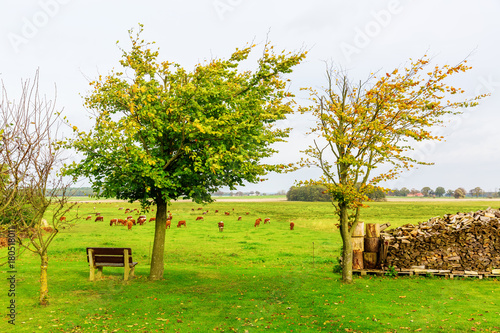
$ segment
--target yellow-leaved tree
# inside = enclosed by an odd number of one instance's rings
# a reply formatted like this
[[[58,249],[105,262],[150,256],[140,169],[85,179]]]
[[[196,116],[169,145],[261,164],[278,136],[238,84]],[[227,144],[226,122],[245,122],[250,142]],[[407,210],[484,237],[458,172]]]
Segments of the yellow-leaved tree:
[[[339,219],[339,227],[343,243],[342,266],[342,282],[352,283],[353,246],[351,238],[360,218],[360,208],[364,207],[369,193],[381,188],[379,184],[383,181],[396,178],[401,172],[419,164],[431,164],[411,157],[409,153],[413,149],[411,144],[415,142],[441,140],[443,138],[432,134],[431,130],[434,126],[443,125],[444,116],[461,114],[461,108],[474,107],[483,95],[470,98],[454,98],[465,91],[445,83],[450,76],[466,71],[471,68],[463,61],[453,67],[449,65],[430,67],[429,58],[424,56],[403,69],[397,69],[380,77],[372,74],[365,82],[353,83],[344,71],[336,71],[330,67],[327,70],[327,86],[320,92],[310,89],[313,106],[301,109],[304,113],[311,111],[316,120],[316,125],[310,133],[318,136],[312,145],[303,152],[309,157],[302,159],[302,165],[319,167],[322,171],[321,179],[303,182],[307,184],[319,184],[326,187]],[[381,165],[390,166],[387,171],[374,174],[374,169]]]

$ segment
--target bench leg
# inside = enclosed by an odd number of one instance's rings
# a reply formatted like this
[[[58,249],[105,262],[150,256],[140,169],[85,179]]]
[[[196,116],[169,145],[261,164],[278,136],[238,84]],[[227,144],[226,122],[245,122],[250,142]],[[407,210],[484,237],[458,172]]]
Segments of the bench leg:
[[[98,266],[97,269],[98,269],[96,277],[98,278],[96,279],[100,279],[98,280],[102,279],[103,274],[102,271],[103,273],[103,268],[102,266]]]
[[[130,270],[130,277],[133,277],[131,278],[135,277],[135,266],[133,266]]]
[[[93,266],[90,266],[90,275],[89,280],[91,281],[95,281],[95,270]]]

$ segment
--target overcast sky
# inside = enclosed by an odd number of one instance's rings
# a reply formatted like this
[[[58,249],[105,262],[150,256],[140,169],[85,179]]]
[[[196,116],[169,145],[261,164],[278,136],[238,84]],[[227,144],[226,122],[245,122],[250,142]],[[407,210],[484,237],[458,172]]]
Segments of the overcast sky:
[[[71,0],[0,0],[0,77],[7,86],[13,98],[21,80],[32,77],[36,69],[40,69],[41,90],[51,97],[57,84],[57,104],[68,118],[82,129],[90,129],[89,113],[82,105],[82,97],[88,93],[88,81],[119,67],[120,52],[115,42],[119,41],[122,48],[129,49],[128,30],[144,23],[144,38],[155,42],[160,51],[160,60],[175,61],[190,70],[198,61],[216,57],[228,57],[234,49],[252,41],[262,45],[268,37],[276,48],[290,50],[309,49],[308,58],[293,72],[291,90],[296,93],[298,104],[308,103],[306,93],[298,90],[302,87],[320,87],[325,84],[325,60],[348,70],[353,79],[364,79],[373,71],[388,72],[428,53],[436,64],[455,64],[466,57],[473,69],[452,79],[451,83],[465,89],[467,96],[485,93],[491,93],[478,107],[466,110],[463,115],[451,119],[446,128],[438,130],[447,141],[418,147],[414,155],[435,165],[422,167],[406,174],[385,186],[415,188],[444,186],[447,190],[463,187],[467,190],[479,186],[488,192],[500,188],[499,168],[500,164],[500,115],[498,111],[500,86],[499,0],[418,0],[299,1],[295,0],[195,0],[191,1]],[[310,118],[294,114],[284,123],[294,129],[288,143],[277,146],[280,152],[272,161],[294,162],[300,158],[299,150],[311,143],[305,133],[312,123]],[[309,169],[285,175],[269,175],[269,181],[239,189],[243,191],[257,190],[268,193],[288,189],[296,179],[316,178],[320,173],[316,170]]]

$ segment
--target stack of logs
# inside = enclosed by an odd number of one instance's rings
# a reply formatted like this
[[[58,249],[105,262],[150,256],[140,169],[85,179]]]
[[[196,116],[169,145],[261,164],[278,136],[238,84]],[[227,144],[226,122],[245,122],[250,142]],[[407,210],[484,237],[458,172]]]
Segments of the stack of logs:
[[[390,224],[379,225],[381,224],[366,223],[366,228],[364,222],[358,222],[352,236],[353,250],[353,269],[375,269],[380,267],[381,261],[380,253],[381,243],[381,236],[380,232]]]
[[[381,236],[383,244],[388,245],[385,265],[397,268],[409,268],[413,266],[424,266],[429,269],[490,272],[494,269],[500,267],[500,210],[490,209],[467,213],[448,214],[441,217],[435,217],[416,225],[408,224],[398,228],[386,231]]]

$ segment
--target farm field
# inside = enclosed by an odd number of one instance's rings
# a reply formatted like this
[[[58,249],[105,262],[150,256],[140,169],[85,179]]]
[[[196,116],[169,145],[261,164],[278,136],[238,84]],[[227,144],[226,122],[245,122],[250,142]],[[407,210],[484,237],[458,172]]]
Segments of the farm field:
[[[339,274],[332,273],[341,247],[340,236],[334,225],[336,221],[331,204],[277,201],[252,202],[233,199],[202,206],[189,202],[175,202],[168,207],[173,215],[172,228],[167,230],[164,280],[152,282],[147,281],[154,229],[153,223],[133,227],[130,231],[121,226],[109,226],[109,219],[127,216],[119,207],[139,208],[138,204],[115,201],[83,202],[67,216],[75,225],[61,230],[49,250],[49,280],[50,306],[38,307],[39,258],[26,251],[17,259],[16,316],[15,332],[266,332],[420,332],[500,332],[500,282],[496,279],[455,279],[415,277],[356,277],[353,285],[341,285]],[[392,227],[424,221],[433,216],[500,206],[499,200],[449,201],[393,201],[370,204],[370,208],[363,210],[363,220],[368,223],[391,223]],[[135,279],[123,284],[123,268],[104,267],[104,280],[90,282],[85,250],[87,246],[98,247],[132,247],[134,261],[138,262]],[[94,222],[76,218],[77,210],[80,218],[100,212],[105,222]],[[0,332],[13,331],[8,322],[4,305]],[[271,219],[271,223],[255,228],[254,222],[257,217]],[[187,227],[175,228],[178,220],[187,220]],[[1,304],[8,304],[7,292],[1,292]],[[217,226],[218,221],[224,221],[224,232],[219,232]],[[2,276],[7,276],[7,268],[1,265]],[[289,230],[290,221],[295,222],[295,230]],[[199,216],[204,216],[204,220],[194,221]],[[155,212],[148,212],[148,220]],[[4,278],[4,291],[8,288]],[[5,247],[0,254],[5,257]],[[208,209],[206,216],[200,213]]]

